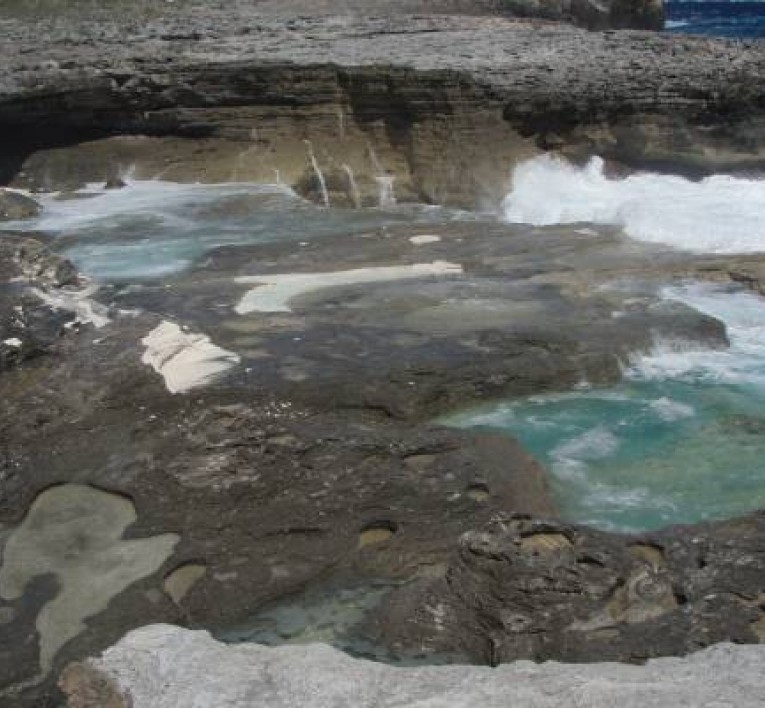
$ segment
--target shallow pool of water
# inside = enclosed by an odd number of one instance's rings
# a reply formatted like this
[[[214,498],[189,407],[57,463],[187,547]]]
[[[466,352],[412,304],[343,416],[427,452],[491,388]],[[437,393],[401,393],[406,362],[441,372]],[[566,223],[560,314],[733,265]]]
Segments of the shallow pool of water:
[[[90,185],[70,195],[33,195],[45,207],[40,218],[8,225],[13,228],[46,232],[53,236],[55,247],[74,262],[83,273],[103,281],[127,281],[160,277],[182,271],[219,246],[257,244],[281,241],[298,243],[317,237],[348,234],[397,225],[440,223],[453,220],[475,218],[466,212],[422,205],[404,205],[381,209],[325,209],[302,199],[286,186],[243,183],[217,184],[181,184],[159,181],[131,181],[124,189],[106,190],[100,185]]]
[[[665,290],[665,297],[681,301],[725,322],[732,347],[723,351],[695,349],[681,342],[659,344],[651,354],[637,358],[621,385],[605,389],[584,388],[568,393],[501,402],[448,417],[445,422],[460,427],[486,427],[515,435],[542,461],[551,473],[560,510],[569,519],[611,530],[632,531],[658,528],[666,525],[729,517],[765,506],[765,300],[753,295],[698,286]]]

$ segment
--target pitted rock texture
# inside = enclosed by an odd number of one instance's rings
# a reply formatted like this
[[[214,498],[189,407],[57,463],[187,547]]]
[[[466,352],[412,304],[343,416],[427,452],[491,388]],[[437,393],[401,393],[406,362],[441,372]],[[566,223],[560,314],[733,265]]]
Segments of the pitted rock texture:
[[[33,292],[32,288],[54,292],[63,287],[77,283],[76,270],[70,262],[50,251],[43,240],[27,234],[16,234],[5,232],[0,235],[0,373],[25,361],[39,356],[49,349],[60,337],[64,331],[64,326],[72,320],[71,314],[53,311]]]
[[[273,649],[251,644],[227,646],[213,640],[206,632],[190,631],[163,624],[136,629],[98,658],[67,668],[59,683],[69,698],[69,708],[186,708],[191,705],[221,708],[295,708],[302,705],[317,708],[393,708],[397,706],[418,706],[504,708],[531,706],[538,708],[614,708],[665,708],[669,706],[730,706],[754,708],[762,705],[765,647],[722,645],[679,659],[657,659],[639,667],[614,664],[570,665],[551,662],[539,665],[526,661],[494,668],[470,666],[400,668],[353,658],[325,645],[293,646]]]
[[[692,527],[679,527],[639,537],[622,536],[558,522],[513,515],[498,518],[482,529],[463,536],[456,556],[443,578],[411,585],[394,593],[379,614],[380,637],[396,649],[412,648],[427,652],[455,651],[492,665],[524,658],[581,662],[612,660],[638,662],[650,657],[684,654],[718,642],[756,643],[761,641],[765,604],[762,567],[765,560],[765,513],[756,513],[740,519]]]
[[[55,187],[103,179],[131,170],[136,176],[188,180],[280,180],[317,199],[321,181],[309,156],[313,154],[333,204],[379,201],[381,181],[392,179],[396,199],[472,205],[495,204],[507,191],[511,166],[543,150],[558,149],[577,158],[597,153],[630,164],[696,171],[762,167],[765,163],[765,122],[762,117],[765,76],[765,49],[761,43],[715,41],[632,31],[594,33],[567,25],[492,17],[345,15],[287,18],[258,13],[255,7],[184,6],[184,10],[135,20],[80,18],[2,22],[10,62],[0,80],[1,178],[23,185]],[[76,161],[66,146],[76,145]]]

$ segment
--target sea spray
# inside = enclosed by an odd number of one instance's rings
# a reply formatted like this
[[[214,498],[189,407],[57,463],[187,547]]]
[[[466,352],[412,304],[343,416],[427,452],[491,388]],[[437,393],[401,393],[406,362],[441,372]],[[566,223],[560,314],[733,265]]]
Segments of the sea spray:
[[[316,157],[314,153],[312,143],[308,140],[304,140],[307,147],[309,160],[318,182],[323,203],[326,208],[330,208],[330,200],[325,177],[319,165]]]
[[[351,167],[343,163],[342,168],[346,174],[348,181],[349,193],[351,197],[353,204],[356,209],[360,209],[362,206],[362,200],[360,191]]]
[[[374,178],[378,185],[378,204],[380,208],[390,208],[396,205],[395,190],[395,175],[383,168],[373,147],[369,146],[369,154],[375,174]]]
[[[697,252],[724,253],[744,253],[765,251],[765,181],[718,175],[695,181],[676,176],[647,173],[637,173],[623,179],[609,178],[605,173],[603,160],[595,157],[584,167],[574,166],[560,158],[545,155],[520,164],[514,171],[512,191],[503,202],[504,217],[508,222],[541,225],[584,222],[622,226],[627,235],[639,240],[665,244],[675,248]]]

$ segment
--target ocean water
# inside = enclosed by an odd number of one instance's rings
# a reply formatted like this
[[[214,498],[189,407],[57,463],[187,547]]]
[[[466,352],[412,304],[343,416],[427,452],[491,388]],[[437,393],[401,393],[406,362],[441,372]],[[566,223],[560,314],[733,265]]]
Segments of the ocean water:
[[[620,385],[602,389],[584,387],[567,393],[500,402],[446,417],[447,425],[496,429],[517,436],[549,469],[561,512],[569,519],[611,530],[636,531],[733,516],[765,506],[765,299],[751,293],[707,285],[693,284],[665,289],[663,298],[679,301],[724,322],[732,346],[718,351],[690,346],[687,342],[656,342],[653,350],[634,359]],[[503,216],[507,221],[542,225],[579,222],[618,225],[632,238],[699,253],[755,253],[765,251],[765,181],[716,175],[696,182],[673,176],[644,173],[621,179],[608,179],[598,158],[581,168],[547,156],[525,162],[515,170],[512,190],[503,203]]]
[[[666,16],[665,30],[670,33],[698,35],[739,39],[756,39],[765,37],[765,2],[741,0],[695,0],[689,1],[671,0],[665,4]]]
[[[486,426],[518,436],[550,469],[562,511],[568,518],[610,529],[637,530],[735,515],[765,505],[765,301],[751,294],[692,286],[667,290],[664,294],[724,321],[733,346],[725,351],[690,350],[673,342],[657,342],[655,350],[634,360],[621,385],[607,389],[583,389],[559,395],[501,402],[450,417],[447,423],[465,427]],[[219,245],[288,241],[296,248],[308,240],[338,233],[360,233],[398,224],[437,223],[474,216],[441,208],[405,206],[362,210],[328,209],[306,202],[284,186],[243,184],[185,185],[161,182],[131,182],[125,190],[105,191],[95,184],[62,199],[60,195],[41,195],[44,211],[38,219],[8,227],[41,230],[52,235],[56,247],[96,280],[122,282],[165,277],[203,260],[206,253]],[[546,155],[518,165],[498,218],[511,222],[535,224],[612,224],[633,238],[700,253],[755,253],[765,251],[765,181],[718,175],[700,181],[643,172],[623,179],[608,178],[598,157],[580,168]]]
[[[74,262],[81,271],[98,280],[122,282],[164,277],[181,271],[198,262],[211,250],[219,246],[255,244],[279,241],[294,242],[297,248],[301,241],[337,234],[349,234],[401,224],[430,223],[473,218],[465,212],[424,206],[394,206],[387,209],[326,209],[302,199],[286,186],[248,183],[212,184],[182,184],[159,181],[129,181],[126,188],[106,191],[101,185],[93,184],[63,198],[59,194],[33,195],[44,207],[40,218],[4,225],[8,228],[42,231],[55,237],[54,247]]]
[[[515,434],[544,464],[551,474],[557,501],[565,517],[609,530],[637,531],[675,524],[730,517],[765,506],[765,302],[751,294],[695,285],[668,289],[663,294],[725,321],[731,343],[728,350],[690,349],[664,342],[649,354],[636,359],[620,385],[603,389],[585,388],[567,393],[501,402],[451,416],[446,421],[456,426],[486,428]]]

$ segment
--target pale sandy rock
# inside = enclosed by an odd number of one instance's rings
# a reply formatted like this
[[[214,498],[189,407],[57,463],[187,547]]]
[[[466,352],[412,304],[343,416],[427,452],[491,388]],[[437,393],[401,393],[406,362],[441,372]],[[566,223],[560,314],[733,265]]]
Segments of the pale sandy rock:
[[[151,625],[132,632],[100,657],[86,663],[90,671],[79,672],[80,682],[68,678],[61,684],[69,696],[93,695],[87,690],[92,683],[110,681],[120,687],[126,702],[136,708],[302,708],[378,708],[412,706],[435,708],[524,708],[575,708],[639,708],[689,706],[752,708],[763,705],[765,682],[762,675],[765,646],[718,645],[688,657],[651,660],[644,666],[609,664],[568,665],[551,662],[542,665],[524,661],[493,668],[478,666],[438,666],[403,668],[357,659],[324,645],[290,646],[271,648],[250,644],[228,646],[214,640],[207,632],[187,630],[167,625]],[[92,702],[69,703],[80,708],[102,706],[97,695]]]
[[[395,266],[370,267],[334,272],[312,273],[296,273],[250,276],[236,278],[236,283],[253,284],[258,286],[245,294],[236,306],[235,311],[239,314],[247,314],[253,312],[291,312],[290,302],[302,295],[324,289],[345,286],[405,280],[434,276],[445,276],[463,273],[461,265],[442,261],[429,263]]]
[[[240,356],[215,345],[206,335],[185,331],[178,325],[168,321],[163,321],[145,337],[141,340],[146,349],[141,360],[162,376],[170,393],[180,393],[209,383],[240,361]]]

